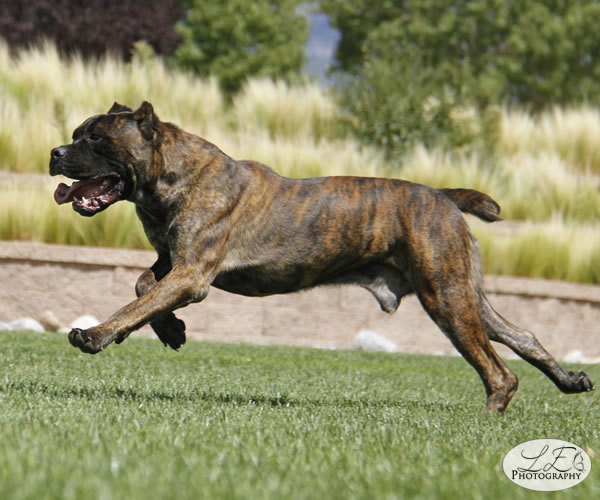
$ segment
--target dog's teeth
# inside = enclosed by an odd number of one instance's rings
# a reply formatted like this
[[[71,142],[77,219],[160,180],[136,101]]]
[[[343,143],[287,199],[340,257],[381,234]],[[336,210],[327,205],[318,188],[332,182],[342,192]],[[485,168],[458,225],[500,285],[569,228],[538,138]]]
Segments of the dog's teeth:
[[[102,187],[107,187],[109,185],[109,181],[105,179],[102,183]]]

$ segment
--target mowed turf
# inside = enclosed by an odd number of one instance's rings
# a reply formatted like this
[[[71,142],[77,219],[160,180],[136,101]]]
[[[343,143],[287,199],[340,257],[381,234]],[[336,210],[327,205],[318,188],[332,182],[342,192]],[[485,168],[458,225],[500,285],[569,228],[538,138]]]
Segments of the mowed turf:
[[[188,342],[178,354],[165,348],[156,340],[131,338],[99,355],[87,356],[70,347],[64,335],[2,332],[0,354],[0,498],[5,499],[215,499],[226,498],[269,499],[539,498],[600,499],[600,462],[592,458],[592,472],[584,482],[565,492],[545,494],[525,490],[510,482],[502,471],[502,458],[513,446],[527,440],[545,437],[570,441],[585,449],[600,451],[599,393],[564,396],[541,374],[521,361],[509,363],[521,380],[520,389],[504,417],[486,416],[484,390],[476,374],[461,358]],[[600,379],[600,365],[584,367],[597,383]]]

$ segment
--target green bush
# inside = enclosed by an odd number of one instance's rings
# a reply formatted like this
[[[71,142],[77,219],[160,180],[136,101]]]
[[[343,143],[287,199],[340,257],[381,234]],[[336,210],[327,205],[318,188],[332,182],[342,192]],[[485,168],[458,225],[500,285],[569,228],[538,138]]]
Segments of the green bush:
[[[202,0],[190,0],[186,18],[175,28],[183,40],[173,56],[176,63],[203,76],[217,76],[224,90],[232,93],[240,89],[246,79],[254,76],[285,78],[289,79],[298,75],[305,62],[304,47],[308,33],[305,19],[296,10],[297,0],[260,0],[249,2],[242,0],[229,0],[225,2],[206,2]]]
[[[448,88],[444,88],[433,70],[423,65],[418,58],[411,60],[399,60],[392,63],[376,57],[366,59],[359,78],[348,78],[343,86],[339,96],[341,106],[347,113],[344,121],[352,135],[362,142],[380,148],[388,160],[403,155],[412,148],[415,143],[420,143],[430,148],[437,146],[457,148],[473,142],[476,138],[469,126],[454,119],[461,107],[456,95]]]
[[[464,131],[451,120],[452,108],[473,105],[484,110],[492,104],[518,104],[537,111],[553,104],[569,104],[584,101],[600,104],[600,32],[592,25],[600,13],[600,3],[590,0],[575,2],[552,2],[536,0],[509,2],[502,0],[422,0],[418,2],[391,0],[373,6],[365,0],[322,0],[323,9],[330,14],[332,23],[341,31],[342,38],[336,54],[338,68],[344,73],[345,85],[341,85],[342,101],[360,126],[353,129],[362,140],[384,146],[390,154],[402,150],[406,143],[421,142],[430,145],[439,136],[441,143],[462,144],[465,140]],[[442,104],[433,118],[429,117],[428,103],[433,99]],[[365,98],[372,101],[366,106],[361,103]]]
[[[600,86],[597,81],[600,71],[600,32],[594,27],[600,12],[600,4],[594,0],[583,0],[576,2],[529,0],[510,2],[503,0],[423,0],[416,2],[389,0],[374,6],[366,0],[322,0],[322,6],[343,36],[336,56],[342,69],[362,68],[365,61],[375,57],[389,62],[410,59],[417,53],[423,65],[435,70],[441,80],[456,88],[468,83],[471,95],[483,104],[505,100],[542,108],[550,102],[562,104],[586,99],[600,102]]]

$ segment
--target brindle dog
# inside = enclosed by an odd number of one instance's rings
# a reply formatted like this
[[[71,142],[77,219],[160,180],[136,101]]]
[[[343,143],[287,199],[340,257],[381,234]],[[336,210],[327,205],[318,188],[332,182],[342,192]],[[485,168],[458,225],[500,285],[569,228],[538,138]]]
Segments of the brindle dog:
[[[78,181],[69,186],[61,183],[54,194],[58,204],[70,202],[75,210],[86,217],[94,215],[119,200],[132,201],[158,257],[154,265],[140,276],[135,288],[138,298],[115,313],[105,322],[88,330],[72,329],[68,340],[86,353],[97,353],[114,341],[121,343],[131,332],[149,323],[163,343],[177,350],[185,341],[185,325],[172,311],[205,298],[211,285],[230,292],[250,296],[276,295],[327,284],[356,284],[371,292],[384,312],[394,313],[404,295],[415,293],[426,311],[479,374],[487,392],[487,411],[503,413],[518,387],[518,380],[493,349],[490,340],[503,343],[544,372],[565,393],[589,392],[594,386],[586,373],[565,371],[531,333],[517,328],[494,311],[484,295],[478,246],[460,211],[468,212],[490,222],[498,220],[499,206],[488,195],[467,189],[436,189],[404,181],[380,178],[340,177],[289,179],[254,161],[235,161],[214,145],[159,119],[146,101],[136,111],[115,103],[108,113],[90,117],[73,132],[73,143],[51,150],[50,175],[61,174]]]

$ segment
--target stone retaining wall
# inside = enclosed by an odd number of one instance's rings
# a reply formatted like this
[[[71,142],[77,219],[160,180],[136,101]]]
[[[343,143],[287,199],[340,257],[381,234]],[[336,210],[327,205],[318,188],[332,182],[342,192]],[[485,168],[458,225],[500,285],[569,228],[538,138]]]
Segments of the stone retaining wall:
[[[177,313],[187,324],[189,338],[232,342],[275,343],[318,347],[349,348],[358,331],[365,329],[373,330],[395,343],[400,352],[453,353],[454,348],[423,311],[415,297],[411,296],[404,299],[398,311],[392,315],[383,314],[369,293],[357,287],[324,287],[304,292],[261,298],[240,297],[213,288],[203,303],[189,306]],[[0,269],[2,280],[0,291],[0,321],[8,321],[25,316],[37,319],[47,310],[52,311],[62,324],[67,325],[81,314],[91,314],[102,320],[119,308],[135,298],[134,285],[139,274],[154,262],[154,252],[53,245],[19,242],[0,242]],[[511,322],[534,332],[551,353],[560,358],[577,358],[573,351],[581,351],[587,360],[600,360],[600,287],[541,280],[486,276],[486,288],[491,304]],[[140,332],[145,335],[154,335],[148,326]],[[509,350],[499,347],[503,355],[512,355]]]

